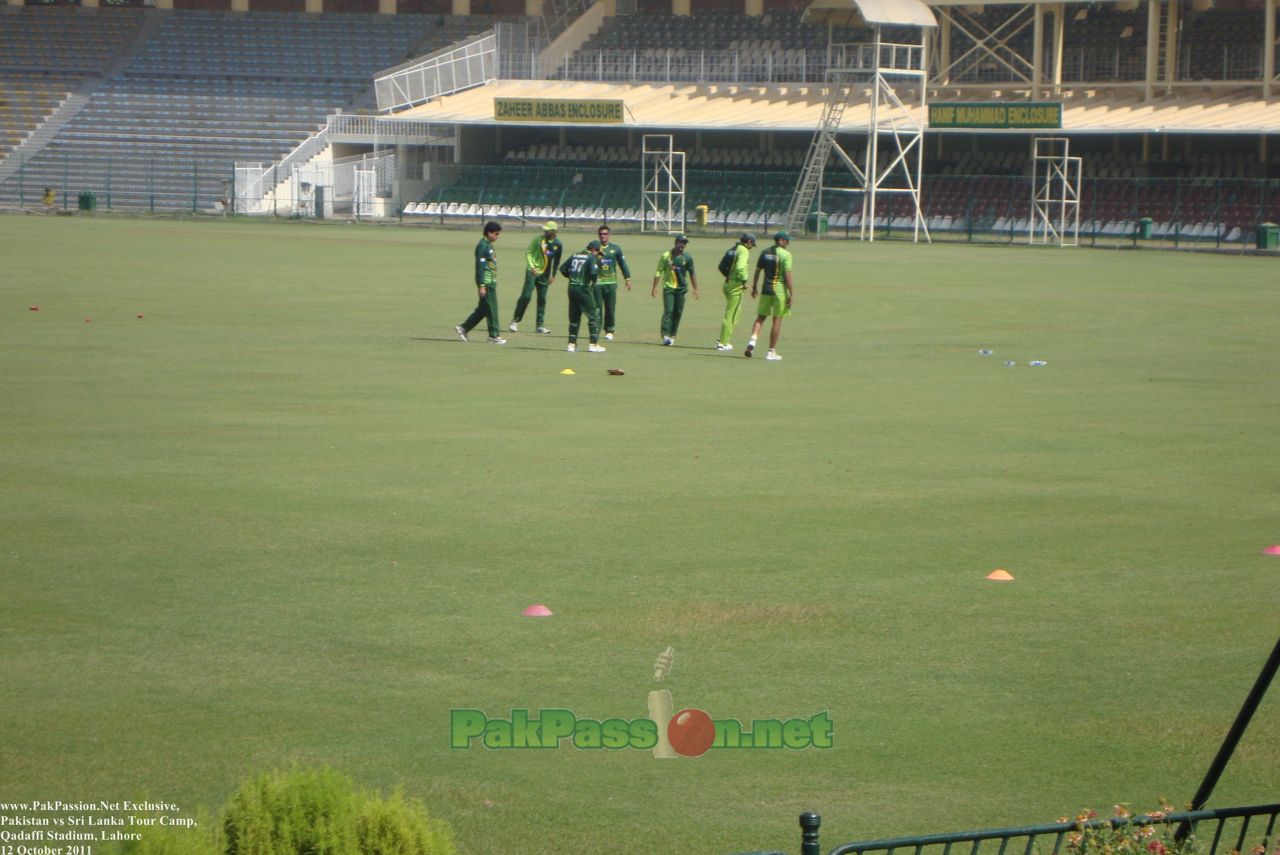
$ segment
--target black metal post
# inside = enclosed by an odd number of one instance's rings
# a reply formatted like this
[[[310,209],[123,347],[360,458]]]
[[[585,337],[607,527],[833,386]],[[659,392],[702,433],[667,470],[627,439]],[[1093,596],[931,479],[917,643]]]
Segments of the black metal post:
[[[1280,638],[1275,646],[1243,704],[1193,799],[1189,809],[1194,812],[1203,809],[1269,686],[1280,666]],[[1175,834],[1175,840],[1182,842],[1191,831],[1190,822],[1183,822]]]
[[[801,855],[821,855],[819,832],[821,821],[820,814],[810,811],[800,814],[799,821],[802,831]]]

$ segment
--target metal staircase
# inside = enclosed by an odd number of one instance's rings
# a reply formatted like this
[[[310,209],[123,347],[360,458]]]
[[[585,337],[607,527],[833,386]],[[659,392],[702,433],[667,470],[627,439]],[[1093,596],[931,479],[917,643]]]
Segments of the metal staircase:
[[[839,130],[845,110],[851,95],[851,82],[846,75],[834,74],[829,77],[827,93],[818,127],[810,144],[786,217],[786,228],[793,233],[803,232],[806,217],[823,182],[825,167],[835,142],[835,135]]]

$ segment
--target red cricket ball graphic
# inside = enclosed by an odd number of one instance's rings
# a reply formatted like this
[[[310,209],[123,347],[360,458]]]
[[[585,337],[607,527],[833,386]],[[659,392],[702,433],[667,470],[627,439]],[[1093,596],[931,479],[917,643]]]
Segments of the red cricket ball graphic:
[[[713,720],[707,713],[699,709],[689,708],[677,712],[670,720],[667,727],[668,740],[673,749],[682,756],[695,757],[706,752],[711,746],[715,737],[715,728]]]

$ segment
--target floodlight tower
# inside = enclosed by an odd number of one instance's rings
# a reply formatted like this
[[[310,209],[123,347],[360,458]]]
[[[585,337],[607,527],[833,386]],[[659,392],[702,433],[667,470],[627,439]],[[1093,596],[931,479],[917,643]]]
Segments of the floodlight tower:
[[[919,0],[815,0],[804,10],[804,22],[825,23],[828,28],[828,56],[826,100],[786,217],[789,230],[801,230],[816,200],[819,211],[823,192],[862,193],[861,238],[874,241],[877,195],[884,194],[908,195],[913,209],[914,240],[930,239],[919,200],[923,160],[923,134],[927,104],[927,79],[926,28],[937,26],[933,11]],[[869,112],[865,157],[861,166],[841,147],[836,138],[846,109],[862,86],[869,86]],[[835,26],[871,24],[875,38],[869,43],[837,43],[834,38]],[[854,186],[844,187],[827,185],[824,170],[832,151],[853,176]],[[919,42],[902,44],[882,39],[884,25],[918,28]],[[881,136],[890,137],[894,148],[883,162],[880,157]],[[916,96],[900,97],[894,82],[915,85]]]

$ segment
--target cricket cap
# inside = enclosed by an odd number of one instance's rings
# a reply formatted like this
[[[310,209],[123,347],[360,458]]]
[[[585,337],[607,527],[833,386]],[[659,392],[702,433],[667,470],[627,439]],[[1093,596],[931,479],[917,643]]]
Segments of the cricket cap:
[[[773,235],[775,241],[781,240],[785,240],[789,241],[792,239],[790,233],[784,230],[780,230]]]
[[[557,224],[553,221],[547,221],[543,227],[544,231],[557,231]]]
[[[740,237],[740,242],[745,244],[749,242],[752,243],[756,242],[756,238],[753,234],[748,232],[743,232]]]
[[[593,250],[600,249],[602,246],[601,242],[597,240],[592,240],[585,246],[589,250]]]
[[[681,233],[674,236],[674,242],[679,243],[689,243],[689,238],[685,235]]]

